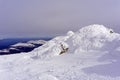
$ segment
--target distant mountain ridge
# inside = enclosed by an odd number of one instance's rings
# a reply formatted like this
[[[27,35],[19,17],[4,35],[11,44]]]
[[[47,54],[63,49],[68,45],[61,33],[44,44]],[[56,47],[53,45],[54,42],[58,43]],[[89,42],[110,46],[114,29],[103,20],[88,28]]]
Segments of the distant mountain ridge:
[[[47,41],[52,39],[52,37],[46,38],[48,37],[44,38],[10,38],[0,39],[0,50],[3,49],[9,48],[10,46],[20,42],[23,42],[24,43],[31,40],[46,40]]]
[[[9,48],[0,50],[0,55],[12,54],[24,52],[28,52],[33,50],[33,49],[38,47],[46,43],[46,41],[44,40],[29,40],[31,41],[24,42],[20,42],[10,46]]]

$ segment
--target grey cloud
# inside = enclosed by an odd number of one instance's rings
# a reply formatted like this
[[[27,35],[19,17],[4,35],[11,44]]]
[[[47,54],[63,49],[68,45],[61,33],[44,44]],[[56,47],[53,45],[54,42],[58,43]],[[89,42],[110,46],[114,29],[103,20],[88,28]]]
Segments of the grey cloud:
[[[96,23],[99,24],[101,24],[112,27],[113,28],[117,31],[119,32],[118,30],[120,23],[117,21],[120,21],[120,1],[118,0],[0,0],[0,24],[0,35],[5,35],[14,37],[18,37],[20,35],[23,37],[31,37],[50,36],[54,36],[62,34],[64,34],[66,31],[71,30],[75,31],[84,26],[85,26]]]

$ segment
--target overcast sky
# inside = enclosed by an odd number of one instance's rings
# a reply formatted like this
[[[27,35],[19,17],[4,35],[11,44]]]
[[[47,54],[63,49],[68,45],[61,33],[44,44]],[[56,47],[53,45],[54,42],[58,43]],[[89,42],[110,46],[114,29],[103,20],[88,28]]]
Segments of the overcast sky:
[[[76,31],[82,27],[92,24],[102,24],[106,26],[110,27],[114,29],[118,32],[120,32],[119,29],[120,31],[120,0],[0,0],[0,37],[43,37],[54,36],[64,34],[69,30]]]

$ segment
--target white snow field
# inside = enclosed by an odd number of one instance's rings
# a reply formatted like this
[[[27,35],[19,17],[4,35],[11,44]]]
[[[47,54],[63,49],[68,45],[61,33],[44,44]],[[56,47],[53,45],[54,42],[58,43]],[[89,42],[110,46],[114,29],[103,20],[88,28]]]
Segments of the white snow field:
[[[60,36],[53,39],[45,43],[43,46],[39,47],[28,53],[15,54],[11,55],[0,56],[0,80],[120,80],[120,34],[116,33],[111,29],[109,29],[103,26],[104,25],[100,25],[94,24],[96,25],[92,25],[81,28],[79,31],[75,32],[70,31],[64,36]]]

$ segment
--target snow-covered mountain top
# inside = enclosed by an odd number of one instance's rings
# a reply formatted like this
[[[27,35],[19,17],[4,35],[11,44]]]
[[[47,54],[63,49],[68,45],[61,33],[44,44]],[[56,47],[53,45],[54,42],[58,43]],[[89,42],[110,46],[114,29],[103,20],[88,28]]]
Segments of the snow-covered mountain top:
[[[5,80],[120,80],[120,68],[119,70],[120,62],[120,34],[116,33],[111,29],[107,28],[102,25],[91,25],[81,28],[79,31],[75,32],[70,31],[64,36],[59,36],[47,42],[43,45],[28,53],[17,54],[4,56],[0,56],[0,79]]]
[[[38,52],[33,55],[35,55],[39,56],[44,55],[48,56],[48,55],[50,56],[59,55],[63,53],[74,53],[72,54],[84,52],[94,51],[92,50],[97,51],[95,50],[99,51],[103,50],[101,51],[109,51],[111,50],[107,50],[112,46],[116,47],[119,46],[120,46],[120,44],[118,43],[120,40],[120,34],[116,33],[111,29],[107,28],[102,25],[100,25],[94,24],[96,25],[92,25],[81,28],[79,31],[75,32],[70,31],[64,36],[60,36],[55,38],[47,43],[41,47],[35,49],[32,53],[34,52]]]
[[[87,39],[92,38],[99,39],[97,38],[101,39],[103,38],[104,39],[110,40],[110,41],[116,38],[118,38],[119,34],[115,33],[113,30],[106,27],[102,25],[89,25],[91,26],[87,26],[81,29],[77,32],[77,35],[83,35],[80,37],[84,38],[88,38]]]

